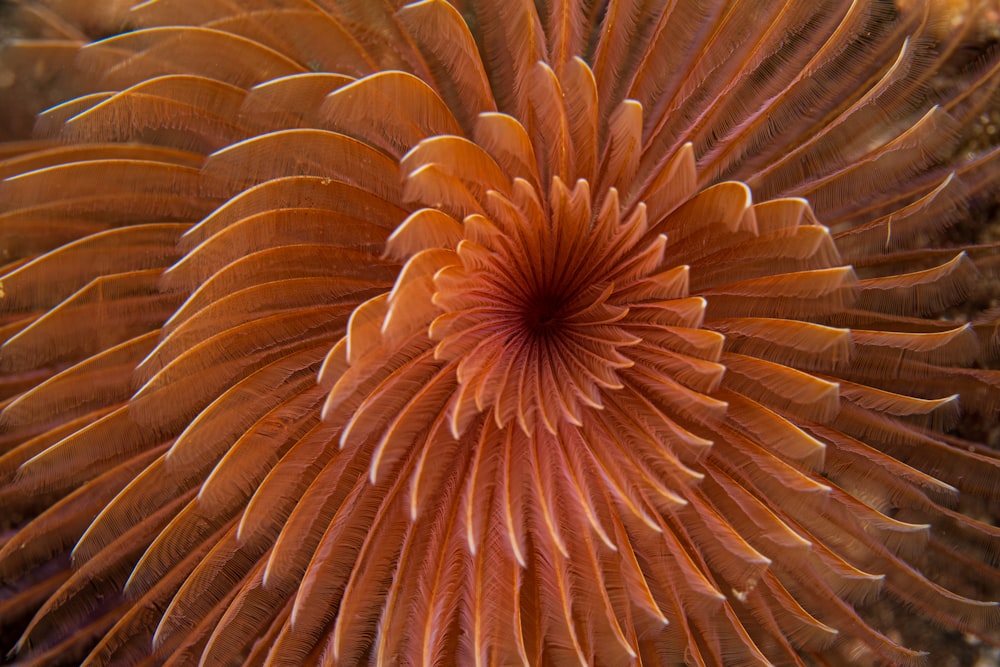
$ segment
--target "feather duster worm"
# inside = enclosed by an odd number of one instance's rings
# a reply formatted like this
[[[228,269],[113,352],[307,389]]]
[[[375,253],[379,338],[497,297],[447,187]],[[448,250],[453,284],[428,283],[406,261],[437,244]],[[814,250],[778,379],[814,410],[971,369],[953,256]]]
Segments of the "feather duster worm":
[[[885,2],[571,1],[155,0],[107,4],[107,20],[128,30],[89,44],[79,29],[84,3],[13,4],[41,38],[9,43],[0,60],[10,84],[21,85],[55,62],[67,100],[38,115],[33,137],[1,146],[2,339],[0,617],[12,658],[28,664],[591,664],[798,665],[839,659],[898,664],[918,662],[921,647],[902,646],[858,611],[878,594],[960,632],[996,639],[999,528],[955,510],[959,497],[996,499],[1000,470],[997,453],[946,434],[964,410],[995,416],[1000,375],[978,364],[997,344],[995,318],[962,323],[938,317],[997,269],[993,246],[942,249],[946,229],[968,217],[968,204],[995,185],[1000,151],[963,149],[963,129],[998,104],[999,66],[980,63],[957,90],[944,94],[935,69],[963,46],[963,31],[940,31],[936,13],[915,2],[898,11]]]

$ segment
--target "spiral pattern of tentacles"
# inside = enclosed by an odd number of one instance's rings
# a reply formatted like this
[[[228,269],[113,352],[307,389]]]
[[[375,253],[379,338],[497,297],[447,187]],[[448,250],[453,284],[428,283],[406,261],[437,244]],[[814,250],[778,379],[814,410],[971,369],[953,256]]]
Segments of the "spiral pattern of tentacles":
[[[918,662],[921,647],[900,645],[862,611],[879,594],[947,627],[989,640],[1000,625],[999,528],[955,509],[964,497],[995,507],[1000,487],[998,452],[948,434],[965,413],[992,421],[1000,407],[1000,374],[982,365],[999,348],[995,310],[960,321],[953,310],[999,269],[994,244],[958,246],[946,236],[999,184],[1000,148],[967,149],[968,128],[1000,104],[1000,64],[982,58],[961,69],[961,85],[942,86],[939,67],[959,55],[968,36],[919,2],[660,0],[155,0],[108,3],[100,16],[75,3],[16,2],[4,10],[25,33],[0,49],[0,82],[17,91],[56,90],[67,100],[38,114],[32,135],[0,144],[0,504],[0,634],[24,664],[647,664],[733,665]],[[23,94],[3,115],[15,135],[39,100]],[[117,32],[90,42],[86,30]]]

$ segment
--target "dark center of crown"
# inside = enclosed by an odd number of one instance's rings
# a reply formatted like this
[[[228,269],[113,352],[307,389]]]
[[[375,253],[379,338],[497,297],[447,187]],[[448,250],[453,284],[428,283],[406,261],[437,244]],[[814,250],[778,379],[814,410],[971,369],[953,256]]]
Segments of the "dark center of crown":
[[[532,334],[545,336],[554,333],[562,322],[565,313],[566,297],[551,290],[543,290],[531,296],[524,305],[523,323]]]

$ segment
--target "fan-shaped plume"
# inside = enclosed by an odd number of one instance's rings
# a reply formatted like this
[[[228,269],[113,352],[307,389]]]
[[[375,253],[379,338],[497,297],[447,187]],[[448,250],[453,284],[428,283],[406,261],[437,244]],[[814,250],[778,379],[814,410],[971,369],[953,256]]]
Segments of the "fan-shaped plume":
[[[993,9],[977,2],[634,0],[149,0],[141,3],[16,0],[0,6],[0,88],[6,88],[0,159],[0,632],[7,659],[25,664],[767,665],[916,664],[931,644],[898,628],[908,614],[995,645],[1000,627],[1000,454],[985,441],[1000,407],[997,308],[984,308],[999,267],[996,244],[964,242],[997,191],[1000,150],[974,129],[1000,113],[1000,68],[973,27]],[[869,613],[878,599],[894,614]]]

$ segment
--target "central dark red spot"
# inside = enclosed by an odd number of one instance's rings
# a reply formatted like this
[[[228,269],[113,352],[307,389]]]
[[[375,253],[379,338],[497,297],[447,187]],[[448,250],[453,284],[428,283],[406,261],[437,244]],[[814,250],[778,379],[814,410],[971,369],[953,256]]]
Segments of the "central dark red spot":
[[[553,292],[544,291],[536,294],[525,304],[524,315],[524,323],[528,330],[537,335],[551,333],[562,321],[565,310],[566,300],[564,296]]]

